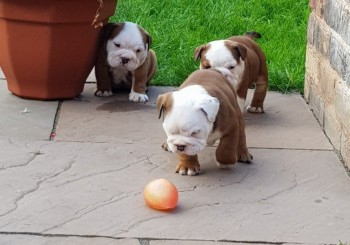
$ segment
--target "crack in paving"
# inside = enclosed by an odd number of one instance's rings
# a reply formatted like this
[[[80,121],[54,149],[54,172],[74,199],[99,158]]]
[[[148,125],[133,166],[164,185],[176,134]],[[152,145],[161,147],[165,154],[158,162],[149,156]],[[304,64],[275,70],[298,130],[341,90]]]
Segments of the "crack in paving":
[[[249,149],[266,150],[278,150],[295,151],[313,151],[330,152],[334,152],[334,150],[333,149],[329,149],[313,148],[302,148],[284,147],[285,148],[281,147],[248,147]]]
[[[0,235],[9,235],[7,236],[15,235],[13,236],[21,235],[34,236],[41,237],[62,238],[69,238],[73,237],[82,238],[104,238],[118,240],[126,239],[124,238],[114,237],[110,236],[98,235],[88,235],[70,234],[45,234],[37,232],[16,232],[4,231],[0,231]]]
[[[60,184],[55,186],[56,187],[60,187],[71,183],[75,183],[75,182],[93,177],[101,175],[113,173],[122,171],[133,166],[144,162],[148,160],[146,159],[142,159],[138,161],[137,161],[120,168],[116,169],[110,169],[105,171],[92,173],[87,175],[82,176],[76,179],[66,181]]]
[[[304,184],[312,181],[320,177],[320,175],[318,174],[315,176],[307,179],[300,182],[296,181],[296,175],[294,171],[294,183],[293,185],[289,187],[276,192],[270,195],[260,199],[258,202],[261,201],[266,201],[275,197],[283,193],[289,192],[290,191]]]
[[[115,233],[114,236],[119,236],[120,234],[127,233],[134,228],[139,226],[142,225],[142,224],[152,220],[155,220],[160,219],[165,217],[162,215],[158,215],[160,216],[151,217],[137,220],[132,224],[131,224],[125,229],[120,230],[120,232]],[[131,223],[130,221],[129,223]]]
[[[37,156],[45,154],[45,153],[40,152],[40,150],[34,152],[30,152],[30,153],[32,156],[26,161],[25,162],[25,163],[13,166],[5,167],[1,167],[0,170],[1,171],[17,168],[22,167],[28,166],[29,164],[37,158]]]
[[[93,205],[89,205],[93,207],[85,207],[75,212],[75,215],[78,215],[61,223],[53,226],[42,231],[40,232],[43,233],[44,233],[54,229],[59,228],[69,223],[80,219],[80,218],[101,208],[120,201],[126,199],[130,197],[130,194],[136,195],[141,193],[122,193],[122,195],[120,195],[116,200],[116,197],[112,197],[105,201],[97,203]]]
[[[124,145],[140,145],[138,144],[144,145],[144,143],[140,143],[140,141],[145,140],[149,141],[149,139],[147,139],[141,138],[143,139],[138,139],[131,141],[112,141],[108,139],[105,141],[84,140],[66,139],[55,139],[55,142],[60,143],[74,143],[85,144],[89,143],[96,144],[107,144]],[[160,143],[151,142],[147,142],[148,145],[160,145]]]
[[[7,215],[15,211],[18,207],[18,203],[28,195],[38,190],[43,183],[58,176],[72,168],[75,161],[74,159],[69,165],[69,166],[65,168],[61,171],[49,177],[39,181],[35,183],[35,187],[27,191],[22,193],[19,197],[14,200],[14,207],[8,211],[0,215],[2,217]],[[126,169],[138,164],[147,162],[148,164],[153,163],[149,160],[149,156],[145,156],[147,157],[128,165],[118,169],[114,170],[110,170],[97,173],[90,174],[71,181],[67,181],[55,187],[59,187],[71,183],[84,179],[103,174],[109,174],[114,172],[118,172]],[[80,218],[84,215],[89,213],[99,208],[121,200],[127,198],[130,193],[126,193],[121,197],[116,200],[112,200],[116,198],[114,196],[108,200],[98,204],[96,206],[89,208],[85,211],[78,217],[73,218],[61,224],[47,229],[43,232],[56,228],[72,221]],[[5,227],[11,223],[9,223],[0,227],[1,228]],[[77,211],[77,213],[81,212],[83,209]],[[37,155],[33,156],[36,157]]]
[[[159,168],[160,166],[153,162],[151,159],[153,155],[148,156],[147,154],[146,158],[148,162],[148,164],[154,166],[154,167],[149,170],[148,169],[148,173],[150,173]]]
[[[226,184],[219,183],[213,184],[199,184],[195,185],[191,188],[187,189],[182,189],[178,191],[180,192],[190,192],[194,191],[198,188],[208,188],[223,187],[227,187],[233,185],[240,184],[246,179],[249,174],[249,170],[248,169],[241,178],[237,180],[230,182]]]
[[[6,212],[2,214],[0,214],[0,217],[3,217],[15,211],[18,207],[18,203],[24,199],[25,197],[34,192],[40,189],[41,185],[47,181],[54,178],[71,169],[75,162],[75,158],[77,157],[75,157],[70,161],[68,162],[68,166],[60,171],[44,179],[40,180],[35,183],[35,187],[29,190],[24,192],[18,197],[14,200],[14,208],[13,208]],[[0,227],[1,228],[2,228],[8,225],[8,224],[5,225]]]

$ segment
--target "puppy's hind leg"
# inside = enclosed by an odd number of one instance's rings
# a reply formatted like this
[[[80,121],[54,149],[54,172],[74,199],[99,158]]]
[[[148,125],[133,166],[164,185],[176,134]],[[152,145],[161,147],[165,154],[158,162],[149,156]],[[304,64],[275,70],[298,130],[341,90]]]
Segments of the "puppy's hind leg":
[[[259,75],[256,83],[255,84],[255,88],[253,97],[251,103],[247,108],[247,111],[253,113],[264,113],[264,111],[263,104],[267,93],[268,85],[268,79],[267,75]]]
[[[149,51],[149,58],[150,56],[149,63],[149,68],[150,68],[147,75],[147,86],[149,85],[151,80],[155,75],[158,67],[157,66],[157,60],[155,52],[151,49]]]
[[[216,151],[216,156],[217,166],[220,168],[226,168],[236,163],[238,159],[237,160],[239,135],[239,130],[238,126],[233,127],[234,130],[235,131],[231,133],[222,137]]]
[[[239,131],[238,150],[238,161],[240,162],[247,163],[251,163],[253,157],[249,152],[247,147],[245,129],[245,122],[243,116],[238,114],[239,127]]]

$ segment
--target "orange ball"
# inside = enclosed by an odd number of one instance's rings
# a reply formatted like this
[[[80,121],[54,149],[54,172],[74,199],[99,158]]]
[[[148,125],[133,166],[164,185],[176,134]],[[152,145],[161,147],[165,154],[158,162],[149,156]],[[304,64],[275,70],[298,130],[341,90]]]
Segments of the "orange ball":
[[[144,191],[144,199],[147,205],[151,207],[152,208],[160,210],[169,210],[173,209],[177,206],[178,200],[178,192],[174,184],[169,181],[165,179],[157,179],[150,182],[145,186]]]

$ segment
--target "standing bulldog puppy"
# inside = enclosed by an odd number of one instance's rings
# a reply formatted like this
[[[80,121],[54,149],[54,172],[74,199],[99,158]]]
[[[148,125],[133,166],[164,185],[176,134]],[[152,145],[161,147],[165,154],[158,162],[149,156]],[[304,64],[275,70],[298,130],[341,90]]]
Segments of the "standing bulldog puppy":
[[[200,59],[200,69],[218,68],[223,67],[229,69],[232,74],[231,82],[234,84],[238,97],[238,101],[241,111],[244,111],[245,104],[248,88],[253,85],[255,85],[255,89],[252,101],[247,108],[247,112],[260,113],[264,113],[263,103],[266,96],[268,85],[268,72],[266,62],[266,58],[262,50],[254,40],[257,38],[261,37],[259,33],[253,32],[249,32],[242,36],[233,36],[226,40],[218,40],[210,42],[195,49],[194,56],[195,60]]]
[[[99,49],[98,55],[95,66],[95,73],[97,81],[97,88],[94,93],[97,96],[112,96],[114,90],[125,88],[131,89],[129,96],[129,101],[145,103],[149,100],[146,94],[146,90],[149,83],[156,71],[157,65],[156,56],[153,50],[150,49],[151,41],[150,35],[143,29],[135,23],[126,22],[124,23],[110,23],[104,26],[102,36],[102,40]]]
[[[163,114],[163,127],[167,135],[167,143],[162,147],[170,151],[177,153],[179,161],[175,172],[185,175],[195,175],[199,174],[200,168],[197,155],[207,145],[212,146],[216,140],[221,139],[216,150],[216,159],[219,167],[225,167],[234,164],[238,161],[245,162],[249,162],[253,159],[249,153],[246,145],[246,141],[244,120],[236,100],[236,94],[234,88],[221,71],[223,70],[209,69],[195,71],[188,77],[180,87],[178,91],[166,93],[159,96],[157,100],[157,106],[159,113],[159,119]]]

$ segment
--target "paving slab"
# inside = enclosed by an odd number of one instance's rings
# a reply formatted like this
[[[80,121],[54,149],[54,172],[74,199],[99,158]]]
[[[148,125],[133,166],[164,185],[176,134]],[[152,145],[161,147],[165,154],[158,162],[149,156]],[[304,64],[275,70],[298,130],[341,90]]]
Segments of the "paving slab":
[[[149,88],[150,102],[146,104],[137,104],[127,101],[127,92],[108,98],[97,98],[92,95],[95,84],[88,83],[79,100],[63,101],[57,125],[57,136],[52,142],[37,136],[29,139],[18,133],[10,138],[7,130],[0,139],[0,154],[4,160],[0,162],[0,244],[20,244],[22,240],[30,244],[122,244],[166,244],[173,245],[212,244],[218,241],[222,244],[336,244],[350,242],[350,179],[333,149],[301,97],[269,92],[266,103],[266,113],[261,115],[246,114],[248,144],[254,157],[253,164],[237,164],[230,169],[224,170],[217,169],[215,161],[215,147],[208,147],[199,156],[201,175],[192,177],[175,174],[176,156],[161,149],[160,144],[166,139],[155,106],[156,95],[175,88]],[[146,206],[143,199],[143,188],[150,181],[157,178],[166,178],[173,182],[179,190],[179,205],[173,212],[156,211]],[[40,117],[27,123],[28,127],[41,120]],[[15,110],[9,110],[9,116],[17,115]],[[13,96],[16,103],[22,99]],[[0,109],[6,105],[1,102]],[[52,106],[44,102],[46,107]],[[13,98],[7,97],[6,102]]]
[[[6,235],[0,235],[0,245],[11,244],[39,245],[47,245],[51,244],[58,245],[65,245],[69,244],[80,245],[87,245],[85,244],[92,245],[140,245],[139,240],[135,239],[120,239],[92,237],[74,237],[66,236],[68,237],[63,236],[59,237],[47,237],[34,234],[30,235],[13,235],[10,234]]]
[[[146,143],[157,142],[165,139],[165,134],[162,129],[161,122],[158,118],[156,106],[156,99],[159,94],[169,91],[173,91],[177,88],[167,87],[150,87],[148,94],[150,98],[149,102],[145,104],[131,103],[127,100],[128,93],[123,93],[107,98],[101,98],[93,96],[93,92],[95,88],[96,84],[88,84],[82,94],[81,101],[66,101],[62,106],[57,132],[56,140],[66,141],[110,142],[123,143],[142,142]],[[266,102],[266,113],[262,114],[255,114],[245,113],[247,141],[249,147],[277,148],[296,149],[312,149],[333,150],[332,146],[327,139],[309,109],[300,95],[293,94],[287,95],[269,91]],[[252,91],[249,91],[249,98],[251,97]]]
[[[333,146],[329,142],[322,130],[320,130],[319,125],[317,121],[305,102],[305,100],[298,94],[283,94],[276,92],[268,92],[264,105],[265,109],[265,114],[259,114],[245,113],[247,141],[249,147],[277,148],[286,149],[310,149],[333,150]],[[249,90],[247,102],[249,102],[252,95],[252,90]]]
[[[42,101],[22,99],[17,96],[12,94],[7,88],[6,80],[0,79],[0,138],[7,138],[12,140],[16,139],[35,140],[48,140],[52,131],[55,117],[58,106],[58,101]]]
[[[214,148],[209,148],[201,154],[202,174],[195,177],[180,176],[174,173],[175,159],[173,154],[162,152],[156,144],[141,144],[54,142],[40,147],[41,154],[25,166],[0,171],[0,183],[2,196],[6,201],[2,206],[0,217],[0,232],[31,232],[43,234],[72,234],[82,236],[90,235],[123,238],[127,237],[134,238],[194,240],[244,241],[257,242],[335,243],[348,240],[350,232],[350,210],[347,206],[350,202],[350,180],[339,161],[335,153],[330,151],[253,149],[252,152],[257,159],[252,165],[238,164],[230,170],[223,171],[216,168],[214,157]],[[150,209],[144,203],[142,193],[144,186],[151,180],[156,178],[167,178],[175,184],[179,191],[179,206],[174,212],[161,212]]]
[[[152,143],[163,141],[165,138],[165,134],[162,129],[161,122],[158,118],[158,114],[156,108],[156,99],[159,93],[165,92],[171,90],[175,90],[175,88],[157,87],[150,87],[148,95],[150,100],[147,104],[135,103],[128,101],[128,93],[121,93],[111,97],[103,98],[94,96],[93,92],[96,86],[95,84],[87,84],[84,91],[81,96],[81,100],[67,101],[62,105],[59,121],[57,128],[55,140],[62,141],[106,142],[123,143],[129,144],[137,142]]]

